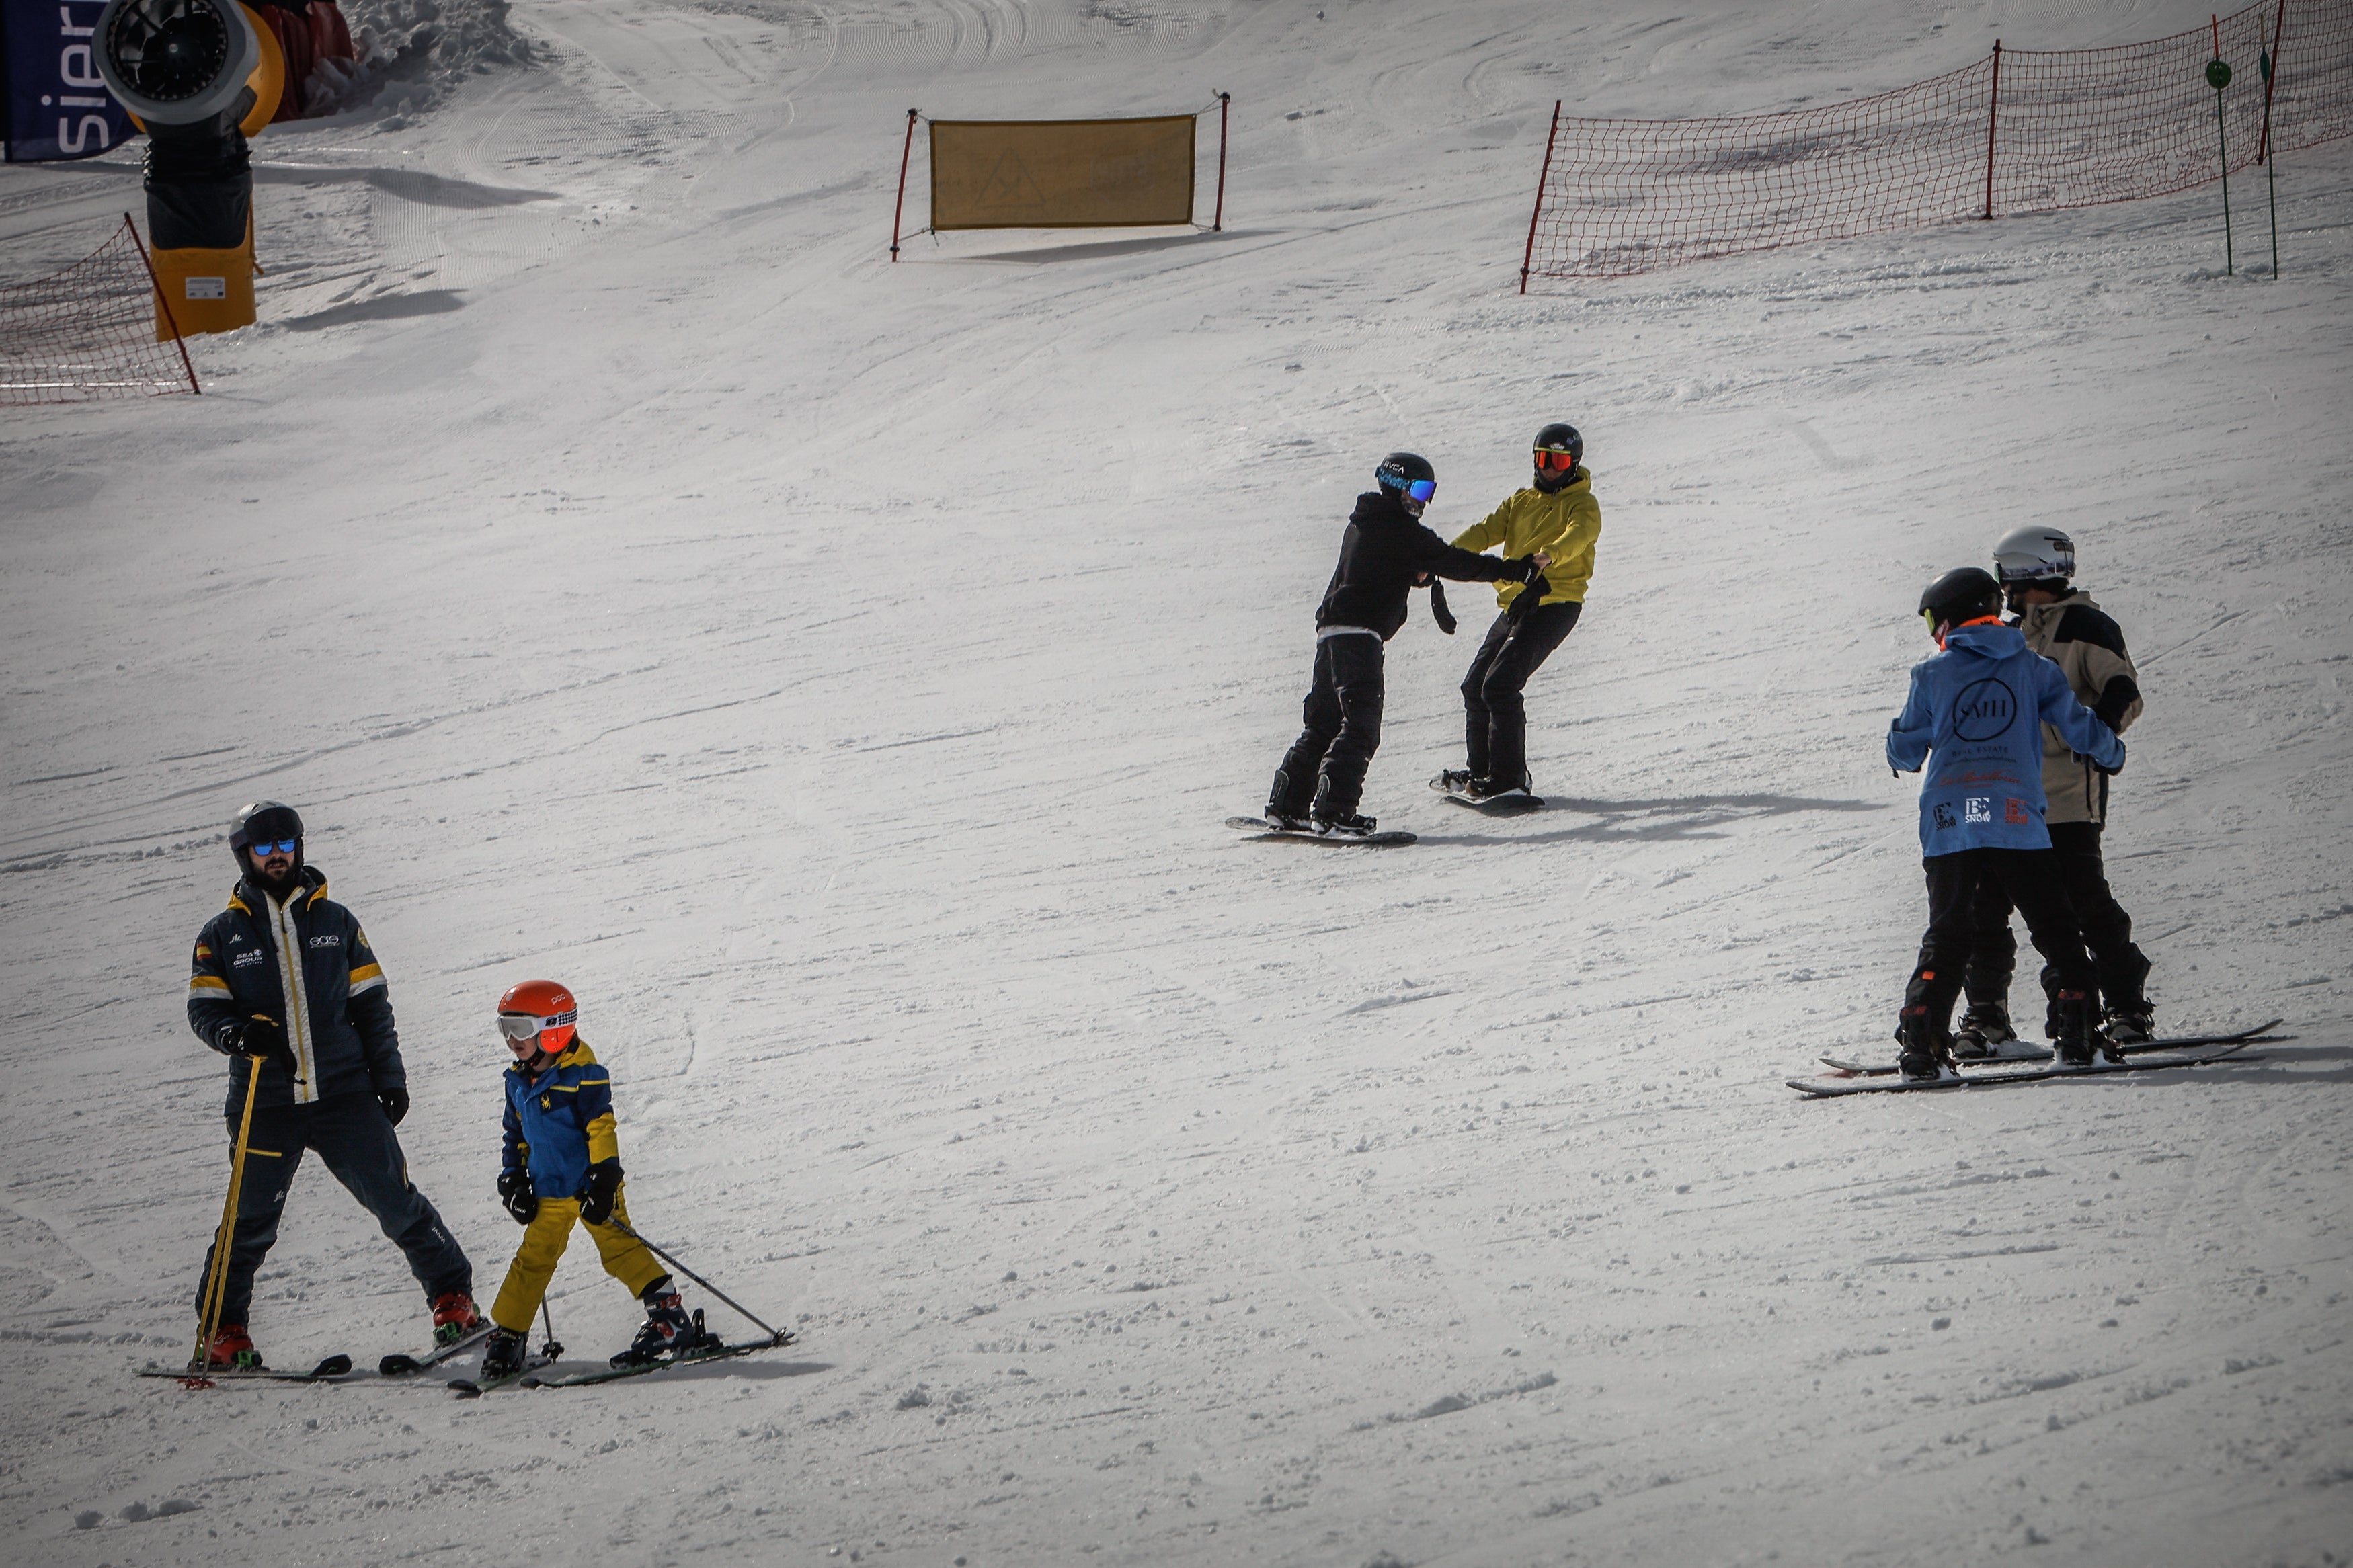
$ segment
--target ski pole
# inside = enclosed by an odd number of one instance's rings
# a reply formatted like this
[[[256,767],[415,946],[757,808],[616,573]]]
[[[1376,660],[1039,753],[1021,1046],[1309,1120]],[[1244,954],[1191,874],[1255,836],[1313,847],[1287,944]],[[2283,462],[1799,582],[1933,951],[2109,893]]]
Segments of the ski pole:
[[[607,1222],[611,1227],[637,1241],[761,1329],[770,1334],[773,1342],[782,1344],[788,1336],[786,1331],[775,1329],[683,1264],[666,1250],[637,1232],[623,1220],[616,1217]]]
[[[545,1329],[545,1338],[542,1353],[548,1362],[552,1363],[561,1359],[565,1347],[556,1340],[546,1299],[543,1295],[542,1309],[543,1320]]]
[[[247,1152],[261,1068],[266,1058],[254,1055],[249,1059],[248,1088],[238,1133],[233,1149],[232,1173],[215,1244],[213,1264],[208,1273],[200,1321],[200,1338],[190,1363],[190,1375],[182,1380],[185,1386],[195,1388],[214,1386],[211,1380],[201,1375],[208,1366],[211,1346],[225,1297],[227,1275],[241,1189],[242,1170]]]

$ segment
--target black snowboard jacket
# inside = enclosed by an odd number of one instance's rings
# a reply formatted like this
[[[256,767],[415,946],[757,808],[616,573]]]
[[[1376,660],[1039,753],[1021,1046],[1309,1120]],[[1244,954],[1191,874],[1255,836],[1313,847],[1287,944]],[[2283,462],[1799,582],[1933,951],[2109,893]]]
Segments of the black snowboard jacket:
[[[1382,490],[1360,494],[1344,537],[1337,566],[1317,612],[1316,627],[1362,626],[1388,640],[1401,627],[1408,615],[1408,594],[1420,574],[1459,581],[1519,581],[1520,574],[1501,559],[1453,547],[1405,511],[1393,491]]]
[[[292,1074],[278,1062],[265,1063],[256,1104],[266,1107],[311,1104],[332,1096],[406,1087],[386,982],[356,918],[347,908],[328,899],[326,877],[314,867],[305,866],[296,890],[280,906],[249,878],[238,881],[225,910],[207,922],[195,943],[187,998],[187,1017],[194,1033],[217,1051],[225,1026],[259,1015],[282,1025],[298,1066]],[[242,1110],[251,1058],[234,1056],[227,1112],[234,1118]]]

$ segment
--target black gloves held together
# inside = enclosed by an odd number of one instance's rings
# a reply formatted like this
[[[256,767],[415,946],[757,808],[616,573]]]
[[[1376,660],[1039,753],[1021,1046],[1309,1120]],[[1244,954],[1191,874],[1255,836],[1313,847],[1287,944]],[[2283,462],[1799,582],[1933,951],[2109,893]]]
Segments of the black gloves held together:
[[[609,1158],[590,1165],[580,1198],[580,1217],[591,1225],[604,1225],[612,1220],[622,1182],[622,1171],[617,1159]]]
[[[214,1047],[227,1056],[258,1056],[276,1063],[291,1073],[297,1068],[296,1060],[281,1024],[258,1014],[247,1019],[233,1020],[221,1027],[213,1040]]]
[[[539,1204],[534,1185],[527,1169],[519,1168],[501,1172],[497,1182],[497,1189],[503,1206],[518,1224],[528,1226],[536,1218]]]
[[[1534,583],[1541,574],[1543,570],[1533,555],[1505,559],[1504,563],[1508,574],[1508,580],[1525,584]]]

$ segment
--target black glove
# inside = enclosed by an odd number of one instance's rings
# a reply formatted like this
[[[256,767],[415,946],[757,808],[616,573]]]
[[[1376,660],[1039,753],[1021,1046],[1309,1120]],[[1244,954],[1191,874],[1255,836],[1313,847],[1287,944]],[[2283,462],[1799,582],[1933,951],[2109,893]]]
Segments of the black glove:
[[[2073,752],[2073,759],[2079,763],[2089,766],[2104,776],[2112,777],[2119,773],[2124,767],[2124,759],[2120,756],[2119,762],[2114,767],[2103,766],[2085,753]],[[2122,751],[2122,742],[2119,741],[2119,750]]]
[[[407,1113],[411,1099],[404,1086],[376,1089],[375,1094],[390,1124],[396,1128]]]
[[[1533,555],[1505,559],[1503,563],[1506,574],[1506,580],[1525,584],[1533,584],[1541,574],[1542,569]]]
[[[528,1226],[535,1219],[540,1205],[534,1184],[526,1168],[518,1168],[501,1172],[496,1185],[503,1206],[518,1224]]]
[[[1437,624],[1445,635],[1452,636],[1456,633],[1458,623],[1450,607],[1441,582],[1433,578],[1430,584],[1431,610]]]
[[[229,1056],[258,1056],[282,1067],[290,1074],[296,1070],[297,1063],[281,1025],[265,1016],[257,1015],[248,1018],[231,1021],[223,1026],[215,1039],[216,1048]]]
[[[622,1171],[617,1157],[591,1164],[580,1197],[580,1218],[592,1225],[605,1225],[612,1219],[622,1181]]]

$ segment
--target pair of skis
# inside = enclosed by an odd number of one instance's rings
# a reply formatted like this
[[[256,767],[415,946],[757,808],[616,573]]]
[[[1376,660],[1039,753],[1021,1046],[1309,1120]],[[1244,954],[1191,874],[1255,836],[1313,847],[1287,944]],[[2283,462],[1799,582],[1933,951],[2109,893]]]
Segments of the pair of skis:
[[[599,1384],[701,1363],[745,1356],[796,1342],[796,1336],[789,1330],[776,1331],[774,1337],[728,1343],[706,1333],[701,1309],[693,1314],[696,1340],[690,1348],[650,1361],[595,1369],[565,1375],[546,1376],[546,1368],[556,1363],[554,1356],[536,1357],[514,1373],[500,1377],[453,1381],[447,1386],[462,1397],[474,1397],[506,1387],[560,1388]]]
[[[2027,1057],[1997,1058],[1960,1063],[1958,1076],[1926,1079],[1904,1079],[1894,1064],[1869,1064],[1827,1055],[1820,1058],[1834,1071],[1821,1078],[1787,1079],[1788,1087],[1810,1098],[1828,1099],[1862,1093],[1928,1091],[1986,1087],[2202,1066],[2231,1058],[2251,1045],[2292,1037],[2267,1033],[2284,1020],[2278,1018],[2239,1031],[2176,1037],[2120,1047],[2123,1062],[2098,1060],[2087,1065],[2059,1064],[2047,1050]],[[2262,1058],[2238,1057],[2241,1061]]]

